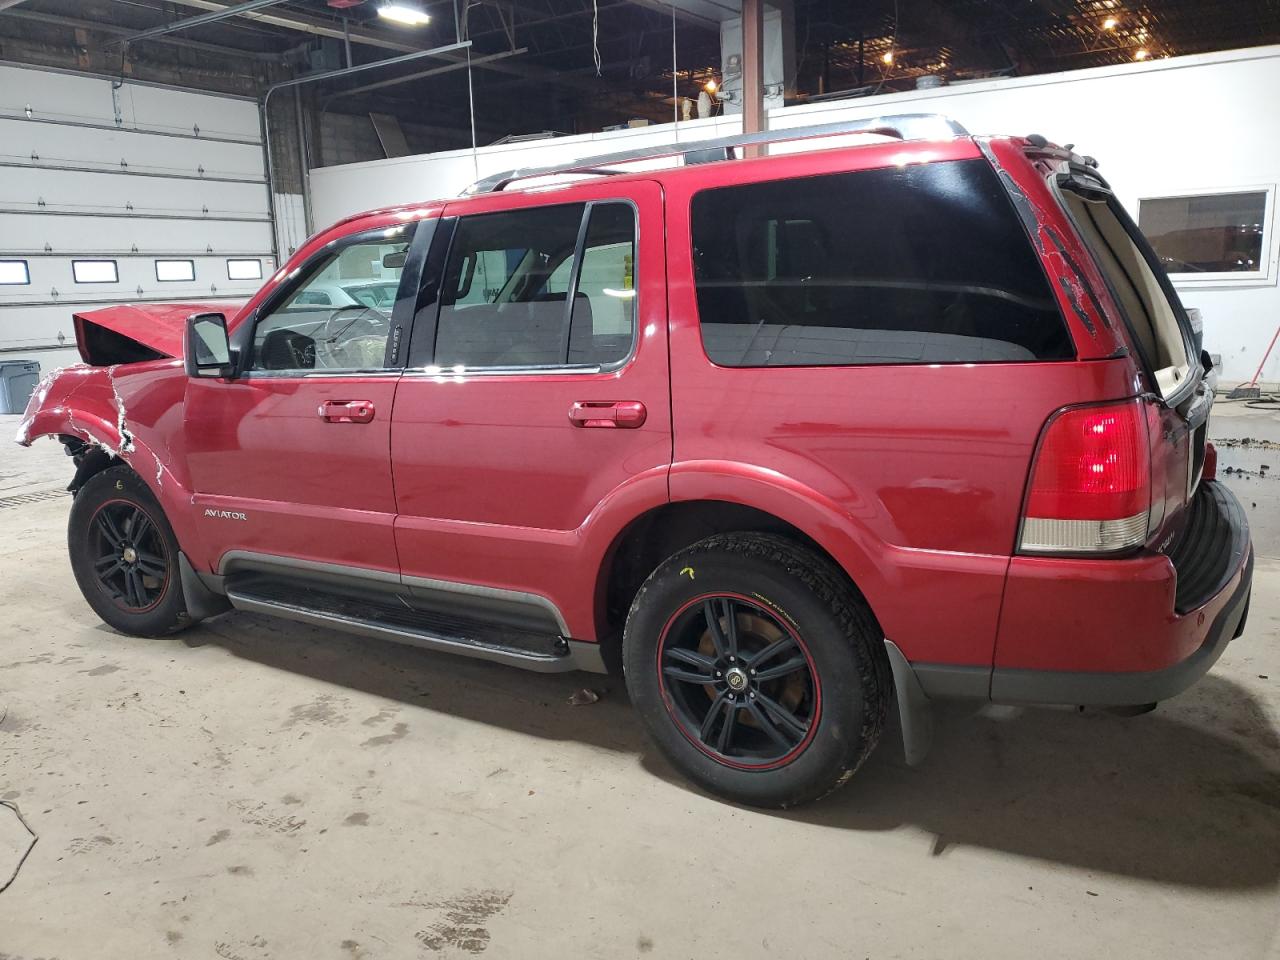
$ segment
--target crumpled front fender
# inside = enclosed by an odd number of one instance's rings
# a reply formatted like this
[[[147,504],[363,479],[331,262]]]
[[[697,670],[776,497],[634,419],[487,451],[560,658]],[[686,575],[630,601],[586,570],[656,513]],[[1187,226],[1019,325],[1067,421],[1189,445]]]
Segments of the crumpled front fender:
[[[42,379],[30,398],[14,440],[24,446],[29,446],[37,437],[63,435],[75,436],[117,457],[132,450],[136,445],[127,429],[123,405],[116,396],[110,369],[77,365],[53,371]]]
[[[198,534],[191,521],[192,496],[183,453],[182,431],[186,378],[181,361],[167,359],[119,366],[99,367],[80,364],[54,371],[39,383],[19,424],[15,441],[27,447],[40,436],[74,437],[129,465],[145,482],[160,503],[185,552],[198,546]]]

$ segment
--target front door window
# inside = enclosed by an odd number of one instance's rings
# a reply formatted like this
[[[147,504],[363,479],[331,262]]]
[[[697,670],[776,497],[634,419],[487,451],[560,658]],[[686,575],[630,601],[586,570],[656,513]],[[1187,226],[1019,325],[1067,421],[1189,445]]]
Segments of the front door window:
[[[392,313],[412,231],[404,226],[343,245],[315,263],[303,279],[261,317],[255,327],[249,371],[317,371],[329,373],[383,370],[392,326]]]

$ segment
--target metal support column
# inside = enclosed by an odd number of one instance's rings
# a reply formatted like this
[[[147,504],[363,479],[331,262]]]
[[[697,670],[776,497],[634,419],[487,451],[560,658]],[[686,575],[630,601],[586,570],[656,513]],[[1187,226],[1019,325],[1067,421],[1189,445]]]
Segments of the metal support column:
[[[743,76],[743,134],[761,132],[765,125],[763,95],[763,28],[764,0],[742,0]]]
[[[764,129],[764,0],[742,0],[742,133],[758,133]],[[748,156],[755,156],[760,147],[748,147]]]
[[[471,44],[470,40],[347,68],[316,73],[275,83],[266,89],[261,106],[264,125],[264,140],[267,152],[267,178],[269,186],[274,181],[270,133],[270,98],[277,90],[332,79],[405,63],[428,57],[436,57],[463,50],[469,55]],[[302,169],[300,175],[303,194],[305,216],[308,220],[307,229],[311,230],[308,162],[305,155],[305,138],[300,147]],[[301,116],[301,100],[298,104],[300,137],[306,138],[305,123]]]
[[[315,228],[312,216],[309,177],[308,126],[305,121],[301,87],[294,87],[295,117],[299,151],[299,180],[303,203],[304,234],[309,237]]]

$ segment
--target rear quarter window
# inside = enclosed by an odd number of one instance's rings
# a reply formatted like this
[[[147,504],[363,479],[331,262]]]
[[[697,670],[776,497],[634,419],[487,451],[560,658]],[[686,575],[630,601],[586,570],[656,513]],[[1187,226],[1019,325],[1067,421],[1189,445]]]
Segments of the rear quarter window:
[[[710,189],[693,196],[692,237],[698,309],[705,351],[715,364],[738,367],[1034,361],[1072,359],[1075,350],[1040,263],[1010,201],[987,162],[979,159],[898,167]]]

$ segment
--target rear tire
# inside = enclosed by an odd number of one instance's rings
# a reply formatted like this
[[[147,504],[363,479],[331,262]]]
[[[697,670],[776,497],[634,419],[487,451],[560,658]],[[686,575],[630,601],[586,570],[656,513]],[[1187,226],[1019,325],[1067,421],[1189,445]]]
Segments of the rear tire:
[[[105,623],[125,634],[147,637],[167,636],[192,624],[185,606],[178,564],[179,544],[161,508],[145,483],[127,466],[116,465],[93,476],[77,491],[69,517],[68,544],[73,573],[87,602]]]
[[[748,805],[783,809],[817,799],[845,783],[876,746],[885,724],[893,685],[882,635],[864,599],[828,560],[792,541],[772,534],[744,533],[711,536],[667,559],[645,582],[632,603],[623,639],[624,672],[630,696],[660,750],[685,776],[713,794]]]

